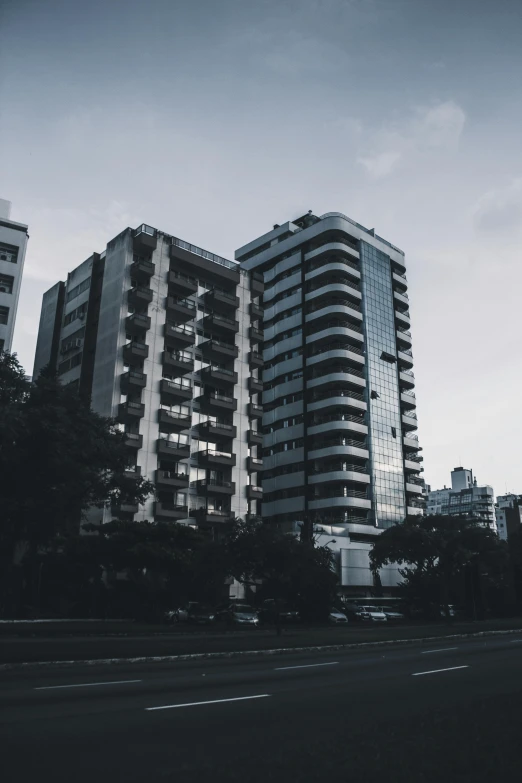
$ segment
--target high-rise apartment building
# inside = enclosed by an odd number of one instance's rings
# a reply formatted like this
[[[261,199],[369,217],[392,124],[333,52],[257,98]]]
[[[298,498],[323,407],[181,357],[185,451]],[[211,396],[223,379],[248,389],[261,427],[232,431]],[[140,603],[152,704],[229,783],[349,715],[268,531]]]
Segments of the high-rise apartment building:
[[[12,351],[13,335],[22,279],[28,235],[28,226],[11,220],[10,217],[11,203],[0,198],[0,350]]]
[[[264,279],[263,310],[263,517],[281,525],[285,529],[297,531],[304,520],[316,520],[330,538],[334,535],[343,585],[373,585],[367,562],[373,536],[390,526],[402,522],[408,514],[422,513],[421,457],[418,438],[407,278],[403,251],[340,213],[329,213],[318,217],[310,213],[279,226],[237,250],[235,256],[244,270],[261,273]],[[382,574],[383,582],[396,580],[395,576]]]
[[[439,490],[433,490],[428,493],[427,515],[471,516],[485,522],[496,530],[495,515],[495,500],[493,488],[488,485],[478,486],[472,470],[458,467],[451,472],[452,488],[445,487]]]
[[[261,420],[259,368],[262,362],[258,347],[259,296],[264,288],[259,274],[241,271],[239,265],[144,224],[134,230],[128,228],[109,242],[102,253],[92,255],[69,274],[66,282],[59,282],[44,294],[33,377],[50,363],[64,384],[72,385],[97,413],[117,418],[126,434],[129,452],[129,470],[137,471],[155,483],[157,495],[140,508],[132,506],[118,509],[119,516],[190,523],[202,528],[217,526],[234,516],[258,515],[262,492],[257,478],[261,465]],[[111,518],[114,509],[103,512],[103,520]]]

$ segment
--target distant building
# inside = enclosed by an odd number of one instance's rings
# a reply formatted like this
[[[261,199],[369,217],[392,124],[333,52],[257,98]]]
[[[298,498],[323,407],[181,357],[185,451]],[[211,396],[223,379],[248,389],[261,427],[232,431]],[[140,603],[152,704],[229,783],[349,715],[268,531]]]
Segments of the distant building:
[[[10,217],[11,203],[0,198],[0,350],[11,351],[22,277],[28,234],[28,226],[11,220]]]
[[[460,467],[456,467],[451,474],[452,484],[451,488],[445,488],[428,492],[427,515],[469,516],[482,520],[496,530],[495,504],[494,491],[490,485],[478,486],[471,470]]]
[[[503,540],[507,540],[512,534],[522,526],[522,495],[509,494],[502,496],[498,496],[495,511],[497,528],[499,537]]]

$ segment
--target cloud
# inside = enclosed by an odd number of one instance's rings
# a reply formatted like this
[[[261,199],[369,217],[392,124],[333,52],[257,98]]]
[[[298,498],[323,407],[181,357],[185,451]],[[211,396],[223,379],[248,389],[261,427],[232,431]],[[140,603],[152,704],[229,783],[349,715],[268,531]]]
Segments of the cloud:
[[[377,179],[386,177],[396,170],[401,162],[409,158],[423,156],[435,151],[449,151],[457,148],[464,128],[466,117],[464,110],[452,100],[429,107],[417,107],[406,121],[394,123],[380,128],[369,134],[369,141],[365,150],[361,151],[356,161],[365,168],[370,177]]]
[[[522,229],[522,178],[515,178],[507,186],[489,191],[480,198],[473,210],[473,222],[476,231],[482,234],[501,234],[507,238],[514,232],[518,234]]]

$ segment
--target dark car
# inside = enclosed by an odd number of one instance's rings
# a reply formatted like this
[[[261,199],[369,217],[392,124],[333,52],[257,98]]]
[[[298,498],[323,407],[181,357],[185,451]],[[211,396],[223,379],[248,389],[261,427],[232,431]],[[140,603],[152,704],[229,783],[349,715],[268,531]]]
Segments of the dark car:
[[[259,617],[261,622],[268,623],[276,623],[277,619],[277,615],[279,612],[279,621],[283,623],[294,623],[299,621],[300,617],[299,612],[284,601],[278,601],[275,599],[267,599],[263,601],[259,610]]]
[[[193,604],[188,611],[187,621],[192,624],[209,625],[215,621],[216,617],[215,612],[212,608],[197,604]]]

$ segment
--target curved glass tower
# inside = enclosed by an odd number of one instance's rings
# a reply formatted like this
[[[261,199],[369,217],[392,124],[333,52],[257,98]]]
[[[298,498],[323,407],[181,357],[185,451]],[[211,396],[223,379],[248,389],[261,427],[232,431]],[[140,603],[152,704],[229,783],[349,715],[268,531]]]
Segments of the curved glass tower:
[[[235,252],[243,269],[262,273],[264,281],[263,308],[263,518],[295,531],[305,521],[320,523],[329,534],[367,542],[382,529],[402,521],[409,514],[421,513],[422,480],[418,438],[408,295],[404,252],[338,212],[318,217],[310,213],[279,226]]]

